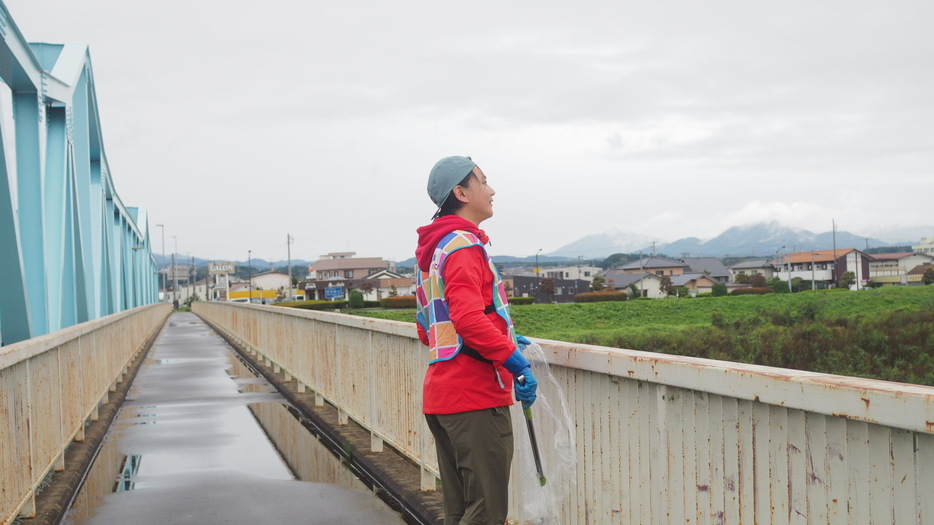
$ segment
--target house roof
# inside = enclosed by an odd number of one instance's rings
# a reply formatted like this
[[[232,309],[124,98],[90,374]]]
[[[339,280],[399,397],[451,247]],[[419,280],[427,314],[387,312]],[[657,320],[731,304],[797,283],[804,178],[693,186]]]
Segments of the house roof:
[[[656,275],[651,273],[633,274],[629,274],[618,272],[611,275],[607,275],[607,281],[612,280],[615,288],[619,289],[628,287],[645,279],[655,280],[660,281],[661,279]]]
[[[763,268],[770,267],[772,266],[767,259],[755,259],[757,260],[752,260],[740,262],[730,266],[729,269],[740,269]]]
[[[664,268],[687,267],[688,265],[683,262],[655,256],[651,256],[643,259],[634,261],[623,266],[619,269],[630,270],[652,268]]]
[[[384,268],[388,265],[382,258],[376,257],[370,257],[368,258],[351,258],[329,259],[319,259],[313,266],[317,272],[329,270],[375,269],[378,268]]]
[[[907,275],[923,275],[928,268],[934,268],[934,264],[922,264],[924,265],[919,265],[907,272]]]
[[[690,282],[699,280],[705,278],[712,283],[715,283],[715,281],[705,274],[701,273],[686,273],[679,275],[675,275],[669,276],[669,277],[673,286],[683,286]]]
[[[692,272],[699,273],[705,273],[715,277],[727,277],[730,275],[729,271],[718,258],[712,257],[687,257],[681,260],[687,264]]]
[[[908,257],[913,256],[925,256],[930,258],[934,258],[926,254],[914,252],[900,252],[898,253],[887,253],[873,254],[872,257],[876,260],[897,260]]]
[[[795,252],[790,252],[790,264],[797,264],[815,262],[834,262],[834,250],[829,250],[818,250]],[[836,249],[836,256],[838,259],[847,255],[853,252],[857,252],[868,259],[872,260],[873,256],[864,253],[852,248],[848,249]],[[788,254],[779,254],[768,262],[775,266],[781,266],[789,263]]]
[[[393,278],[404,278],[401,274],[396,273],[386,269],[382,269],[375,272],[366,276],[366,279]]]

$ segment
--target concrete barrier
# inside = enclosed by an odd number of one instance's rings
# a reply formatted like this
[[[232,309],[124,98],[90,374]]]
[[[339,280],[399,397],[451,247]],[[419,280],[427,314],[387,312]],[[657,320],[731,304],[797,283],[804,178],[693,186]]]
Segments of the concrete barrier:
[[[99,406],[122,378],[130,361],[152,341],[170,313],[170,305],[162,303],[132,309],[7,346],[0,347],[0,501],[0,523],[8,524],[18,516],[31,517],[35,515],[35,492],[50,471],[64,469],[64,451],[73,440],[83,441],[85,421],[97,419]]]

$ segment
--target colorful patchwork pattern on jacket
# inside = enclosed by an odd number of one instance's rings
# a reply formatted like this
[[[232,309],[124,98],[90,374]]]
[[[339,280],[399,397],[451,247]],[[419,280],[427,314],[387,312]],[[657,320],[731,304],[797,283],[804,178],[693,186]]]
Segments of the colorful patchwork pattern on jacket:
[[[455,230],[447,235],[437,244],[428,273],[418,270],[418,286],[416,293],[419,310],[416,316],[417,320],[428,335],[429,345],[429,364],[452,359],[462,349],[463,341],[457,333],[450,319],[448,305],[444,293],[443,268],[447,258],[455,251],[473,246],[480,246],[483,250],[490,269],[494,277],[493,303],[496,313],[506,321],[511,339],[515,342],[516,335],[509,311],[509,306],[504,284],[483,244],[475,234],[461,230]]]

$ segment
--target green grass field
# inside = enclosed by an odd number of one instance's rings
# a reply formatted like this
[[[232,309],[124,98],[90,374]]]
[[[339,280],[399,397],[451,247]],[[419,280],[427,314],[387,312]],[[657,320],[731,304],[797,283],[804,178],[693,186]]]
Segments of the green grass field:
[[[660,352],[929,385],[934,385],[934,285],[857,291],[822,291],[791,294],[775,294],[571,304],[513,306],[512,311],[517,331],[527,336],[564,341]],[[362,311],[360,315],[414,322],[414,311]]]
[[[513,306],[512,312],[517,331],[526,336],[574,342],[592,341],[595,336],[629,334],[635,335],[647,332],[666,332],[712,326],[716,315],[725,323],[751,319],[770,312],[787,312],[793,316],[814,313],[813,318],[818,320],[851,319],[876,316],[897,311],[920,311],[934,308],[934,286],[917,286],[913,287],[892,287],[854,292],[846,291],[810,291],[792,294],[778,294],[670,299],[595,303]],[[410,322],[414,322],[414,310],[384,311],[363,312],[359,315]]]

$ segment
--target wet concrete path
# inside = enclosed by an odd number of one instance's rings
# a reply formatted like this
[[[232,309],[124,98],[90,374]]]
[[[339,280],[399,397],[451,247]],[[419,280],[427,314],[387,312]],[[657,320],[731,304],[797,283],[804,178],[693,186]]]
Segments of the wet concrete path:
[[[87,481],[83,491],[93,491],[96,484],[108,488],[102,496],[80,495],[65,521],[74,525],[126,523],[141,524],[253,524],[303,523],[316,524],[370,523],[402,524],[402,519],[368,491],[326,483],[298,481],[247,407],[251,404],[280,404],[285,402],[264,380],[237,371],[235,353],[221,337],[192,313],[173,313],[156,340],[108,434],[98,460],[103,470],[101,482]]]

